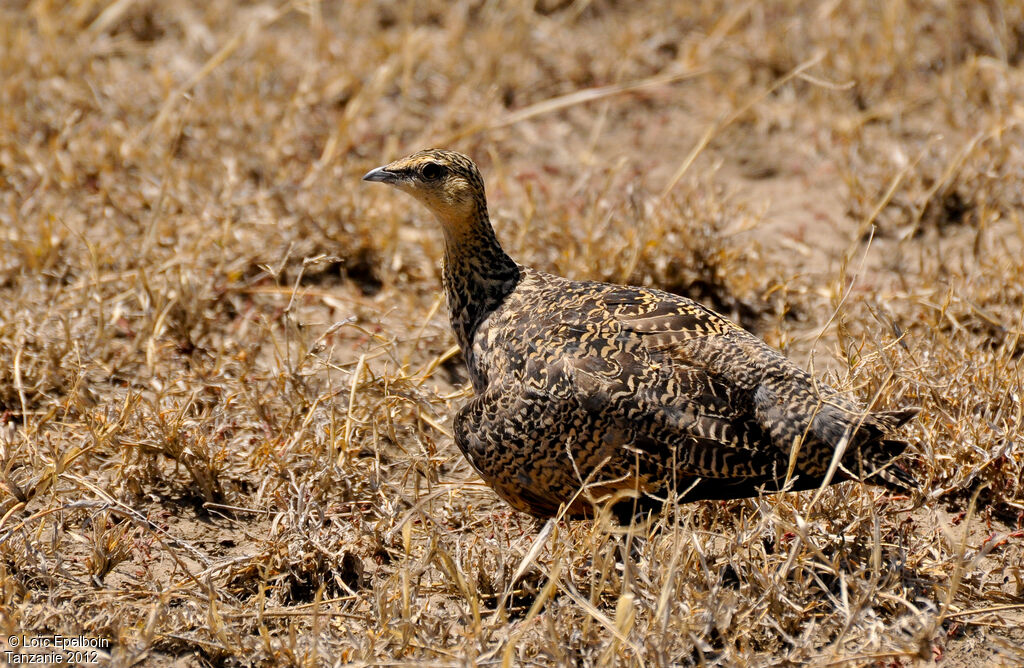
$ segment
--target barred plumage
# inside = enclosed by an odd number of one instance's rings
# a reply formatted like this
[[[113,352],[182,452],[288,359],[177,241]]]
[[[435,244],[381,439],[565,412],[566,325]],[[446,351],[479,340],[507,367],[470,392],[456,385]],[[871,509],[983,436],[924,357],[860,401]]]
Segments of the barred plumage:
[[[915,487],[912,477],[890,463],[907,445],[885,435],[917,414],[917,409],[871,413],[815,380],[781,354],[724,317],[689,299],[652,289],[564,279],[516,264],[502,249],[489,222],[483,181],[474,163],[461,153],[425,150],[369,172],[363,179],[389,183],[422,201],[440,221],[445,237],[443,280],[453,329],[465,356],[476,396],[458,412],[454,424],[455,442],[487,483],[516,509],[546,517],[568,503],[570,515],[588,514],[591,498],[633,489],[643,505],[674,497],[681,501],[746,497],[765,491],[809,489],[821,485],[837,447],[846,447],[833,482],[854,479],[899,486]]]

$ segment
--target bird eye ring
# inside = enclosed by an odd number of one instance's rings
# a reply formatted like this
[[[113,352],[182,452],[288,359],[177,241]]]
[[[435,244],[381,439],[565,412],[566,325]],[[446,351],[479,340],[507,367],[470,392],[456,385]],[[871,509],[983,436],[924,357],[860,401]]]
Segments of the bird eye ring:
[[[442,166],[433,162],[429,162],[422,167],[421,172],[423,179],[432,181],[440,178],[444,170]]]

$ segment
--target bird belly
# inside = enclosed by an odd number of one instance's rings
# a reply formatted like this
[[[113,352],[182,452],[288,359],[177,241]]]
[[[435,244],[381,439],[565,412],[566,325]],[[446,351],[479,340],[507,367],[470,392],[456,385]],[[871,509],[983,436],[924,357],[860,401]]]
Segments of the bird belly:
[[[593,424],[591,414],[569,400],[533,401],[514,410],[476,400],[459,417],[456,426],[456,439],[459,446],[486,483],[516,509],[538,516],[554,516],[564,504],[570,516],[591,515],[594,504],[616,496],[657,491],[667,472],[660,462],[653,462],[649,453],[632,445],[635,435],[613,424]]]

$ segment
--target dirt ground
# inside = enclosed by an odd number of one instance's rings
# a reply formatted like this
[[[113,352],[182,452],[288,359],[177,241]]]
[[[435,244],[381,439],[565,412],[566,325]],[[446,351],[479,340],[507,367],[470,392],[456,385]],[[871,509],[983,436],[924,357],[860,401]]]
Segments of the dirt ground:
[[[771,1],[288,2],[78,0],[69,3],[13,0],[0,6],[0,631],[7,640],[59,635],[105,639],[98,661],[115,665],[750,665],[1011,666],[1024,664],[1024,4],[1015,0]],[[359,180],[371,168],[430,145],[471,154],[485,175],[494,227],[509,253],[523,263],[568,276],[649,285],[694,297],[736,320],[830,383],[881,409],[918,405],[922,415],[902,431],[922,491],[909,498],[848,482],[824,491],[675,506],[643,527],[619,528],[606,519],[544,524],[511,510],[481,482],[451,440],[451,418],[471,393],[440,294],[441,233],[425,212],[399,193]]]

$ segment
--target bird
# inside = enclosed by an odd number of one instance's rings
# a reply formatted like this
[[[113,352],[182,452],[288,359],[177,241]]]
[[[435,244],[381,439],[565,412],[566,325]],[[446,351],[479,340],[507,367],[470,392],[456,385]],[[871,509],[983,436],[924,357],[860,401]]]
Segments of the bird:
[[[669,501],[728,500],[775,492],[810,490],[828,483],[857,480],[899,490],[916,490],[918,482],[895,462],[909,444],[890,435],[920,412],[917,407],[873,412],[812,376],[774,348],[725,317],[689,298],[651,288],[563,278],[518,263],[504,251],[490,222],[483,178],[471,158],[451,150],[428,148],[367,172],[362,180],[388,184],[420,201],[438,220],[444,237],[442,283],[452,329],[467,366],[474,395],[453,417],[454,442],[485,482],[514,509],[539,517],[592,517],[603,500],[634,513],[656,510]]]

